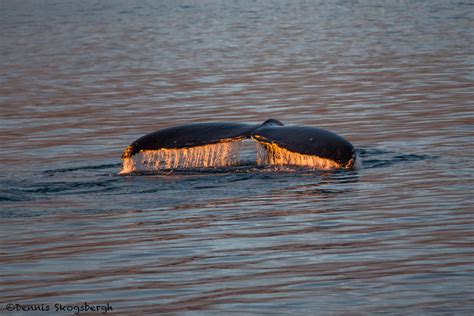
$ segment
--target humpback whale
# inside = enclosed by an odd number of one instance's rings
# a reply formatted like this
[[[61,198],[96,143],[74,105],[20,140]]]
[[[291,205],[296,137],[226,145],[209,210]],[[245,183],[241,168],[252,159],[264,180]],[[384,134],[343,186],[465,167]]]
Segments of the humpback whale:
[[[352,144],[342,137],[328,130],[307,126],[287,126],[275,119],[270,119],[261,124],[248,124],[228,122],[197,123],[167,128],[144,135],[131,143],[122,153],[123,167],[122,173],[144,169],[169,169],[183,167],[195,167],[226,166],[238,163],[236,148],[231,145],[247,139],[251,139],[257,142],[258,149],[257,156],[257,164],[272,165],[287,165],[306,166],[318,169],[354,169],[356,161],[356,153]]]

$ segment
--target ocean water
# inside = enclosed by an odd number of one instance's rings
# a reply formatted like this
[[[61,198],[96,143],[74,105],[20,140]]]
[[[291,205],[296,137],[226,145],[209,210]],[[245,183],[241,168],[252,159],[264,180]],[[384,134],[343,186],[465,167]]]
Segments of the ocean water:
[[[208,0],[144,1],[0,0],[0,241],[0,312],[10,314],[48,314],[30,309],[42,307],[55,313],[55,303],[70,307],[69,314],[85,304],[111,305],[114,314],[265,315],[364,315],[368,314],[467,315],[474,314],[474,57],[474,3],[468,0],[398,1],[355,0],[327,1]],[[200,168],[139,175],[120,175],[122,151],[136,138],[155,130],[187,123],[228,121],[258,124],[271,117],[290,125],[306,125],[329,129],[348,139],[357,149],[363,167],[355,171],[319,171],[302,168],[263,168],[250,164],[221,168]]]

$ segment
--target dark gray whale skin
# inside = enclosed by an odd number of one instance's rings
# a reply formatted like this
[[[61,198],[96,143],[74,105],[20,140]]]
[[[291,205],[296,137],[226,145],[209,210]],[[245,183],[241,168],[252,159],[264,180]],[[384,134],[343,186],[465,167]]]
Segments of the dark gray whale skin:
[[[283,126],[271,125],[267,126],[263,125],[252,133],[252,138],[261,143],[273,143],[289,151],[307,155],[312,155],[327,159],[334,161],[343,166],[347,166],[351,161],[355,159],[355,150],[352,144],[340,136],[330,131],[319,128],[304,126]]]
[[[224,122],[218,122],[216,123],[198,123],[172,127],[150,133],[139,138],[133,142],[127,148],[122,155],[122,159],[130,157],[143,150],[176,149],[193,147],[241,139],[250,138],[251,132],[262,125],[255,125],[238,123]]]
[[[330,131],[318,128],[306,126],[286,126],[276,119],[269,119],[260,125],[226,122],[198,123],[172,127],[150,133],[139,138],[126,148],[122,155],[122,159],[129,158],[141,151],[165,149],[179,149],[251,138],[263,144],[275,144],[292,152],[308,155],[312,155],[331,160],[336,162],[345,168],[352,168],[355,161],[355,150],[351,143],[340,136]]]

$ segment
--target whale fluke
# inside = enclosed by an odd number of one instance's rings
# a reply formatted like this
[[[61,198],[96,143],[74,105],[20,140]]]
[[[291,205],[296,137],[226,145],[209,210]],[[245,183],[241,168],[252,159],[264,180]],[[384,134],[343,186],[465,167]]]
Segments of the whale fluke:
[[[198,123],[167,128],[143,136],[134,141],[125,150],[122,155],[124,162],[124,170],[127,163],[128,169],[133,169],[139,164],[147,165],[147,168],[160,168],[164,166],[168,168],[202,166],[235,165],[237,148],[230,145],[245,139],[252,139],[260,144],[261,149],[257,159],[257,164],[283,165],[295,165],[308,166],[320,169],[352,169],[355,164],[356,156],[354,148],[351,143],[333,132],[318,128],[305,126],[285,126],[281,121],[270,119],[261,124],[249,124],[226,122],[204,123]],[[134,162],[136,155],[142,152],[149,155]]]

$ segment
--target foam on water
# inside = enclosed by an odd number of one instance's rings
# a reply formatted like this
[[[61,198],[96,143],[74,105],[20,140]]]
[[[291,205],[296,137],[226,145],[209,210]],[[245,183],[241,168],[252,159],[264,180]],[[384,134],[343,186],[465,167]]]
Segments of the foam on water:
[[[240,160],[240,153],[241,141],[235,141],[233,142],[225,142],[214,144],[178,149],[166,149],[142,151],[132,157],[123,159],[123,167],[119,174],[125,174],[133,172],[149,172],[167,169],[180,169],[195,168],[218,167],[225,167],[239,164]]]

